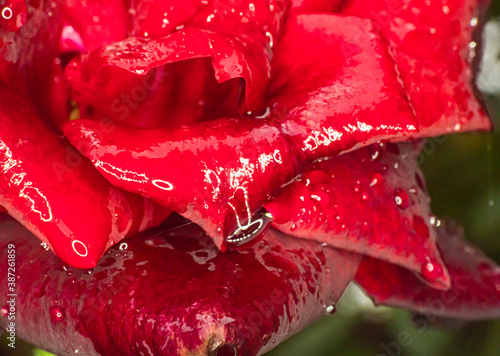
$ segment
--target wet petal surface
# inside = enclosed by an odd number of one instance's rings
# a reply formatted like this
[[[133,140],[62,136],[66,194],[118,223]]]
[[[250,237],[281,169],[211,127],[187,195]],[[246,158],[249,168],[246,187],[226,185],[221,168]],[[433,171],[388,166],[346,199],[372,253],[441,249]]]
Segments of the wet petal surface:
[[[418,163],[419,143],[398,144],[384,143],[374,145],[327,160],[320,161],[308,167],[306,171],[285,187],[277,197],[263,206],[274,216],[274,226],[283,232],[301,238],[305,238],[370,256],[404,267],[421,275],[430,261],[434,264],[435,272],[432,276],[424,274],[429,284],[441,289],[449,288],[449,279],[435,242],[436,234],[431,222],[436,220],[430,213],[430,202]]]
[[[389,41],[394,51],[395,58],[403,80],[405,88],[408,92],[420,126],[419,138],[447,133],[474,130],[486,130],[492,127],[481,104],[475,97],[474,76],[480,51],[479,36],[483,19],[489,2],[482,0],[463,0],[427,2],[423,0],[397,1],[389,3],[383,0],[371,1],[347,0],[343,6],[342,13],[369,18],[375,22]]]
[[[58,258],[40,249],[35,238],[17,223],[8,218],[0,222],[0,250],[5,260],[9,242],[15,244],[18,273],[24,277],[17,282],[19,296],[16,317],[18,335],[38,346],[62,355],[67,350],[87,355],[128,355],[147,354],[162,355],[185,354],[208,355],[214,352],[253,355],[270,349],[326,312],[325,308],[336,302],[354,275],[359,261],[358,255],[321,246],[315,242],[291,238],[271,229],[262,241],[245,250],[222,254],[204,233],[193,225],[136,236],[110,249],[94,270],[77,270],[62,264]],[[0,297],[4,306],[4,294]]]
[[[438,236],[437,242],[450,275],[451,287],[448,291],[441,291],[431,288],[409,272],[397,266],[368,257],[364,257],[357,275],[356,280],[376,304],[381,304],[414,310],[424,314],[445,317],[469,319],[488,319],[500,317],[500,267],[474,246],[463,239],[463,231],[453,222],[443,223],[437,228]],[[432,268],[427,273],[433,273]]]
[[[146,198],[119,190],[110,184],[99,174],[88,160],[80,155],[68,142],[55,134],[49,128],[23,100],[0,87],[0,204],[15,218],[41,239],[45,247],[53,249],[58,256],[71,265],[82,268],[94,266],[107,248],[126,236],[159,223],[168,213],[168,209],[157,206]]]

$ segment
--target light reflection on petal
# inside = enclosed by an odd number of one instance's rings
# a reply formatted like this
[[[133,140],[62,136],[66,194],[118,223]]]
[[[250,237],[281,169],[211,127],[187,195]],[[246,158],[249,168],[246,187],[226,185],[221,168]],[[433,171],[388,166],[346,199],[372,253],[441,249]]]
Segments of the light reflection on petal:
[[[31,186],[32,182],[27,182],[21,190],[19,196],[28,200],[31,204],[31,210],[34,212],[39,214],[42,221],[49,222],[53,220],[52,211],[47,198],[41,193],[39,189]]]

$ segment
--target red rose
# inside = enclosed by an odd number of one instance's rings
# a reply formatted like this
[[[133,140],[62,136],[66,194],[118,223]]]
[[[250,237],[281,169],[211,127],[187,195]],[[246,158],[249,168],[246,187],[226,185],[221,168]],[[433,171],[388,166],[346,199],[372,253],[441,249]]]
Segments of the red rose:
[[[175,1],[8,1],[2,7],[0,53],[0,206],[25,229],[5,214],[0,215],[0,243],[5,260],[14,262],[21,279],[9,280],[8,264],[1,267],[2,298],[16,293],[17,334],[40,347],[59,354],[71,351],[87,355],[258,354],[270,349],[324,313],[331,313],[347,285],[354,280],[378,303],[408,308],[426,314],[469,319],[500,316],[499,267],[462,239],[460,228],[434,218],[417,160],[425,138],[453,132],[490,129],[491,125],[475,93],[473,77],[477,56],[470,45],[488,1],[455,0],[445,6],[418,0],[397,4],[384,1]],[[37,248],[36,235],[56,255]],[[10,309],[3,309],[2,326],[8,326]]]

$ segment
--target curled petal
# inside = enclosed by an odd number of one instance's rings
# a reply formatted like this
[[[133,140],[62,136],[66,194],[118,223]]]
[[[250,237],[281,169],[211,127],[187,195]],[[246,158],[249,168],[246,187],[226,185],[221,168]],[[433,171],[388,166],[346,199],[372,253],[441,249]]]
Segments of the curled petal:
[[[441,291],[431,288],[406,270],[379,260],[368,257],[363,258],[356,280],[375,303],[410,309],[428,315],[448,318],[471,319],[487,319],[500,317],[500,267],[475,247],[463,239],[463,231],[452,222],[443,223],[437,228],[438,236],[437,242],[450,275],[451,287],[448,291]]]
[[[297,237],[311,239],[339,248],[345,249],[376,258],[404,267],[422,276],[429,284],[441,289],[449,288],[449,278],[436,245],[436,233],[430,222],[434,218],[430,212],[430,200],[427,195],[418,163],[419,150],[416,143],[398,144],[385,143],[372,145],[328,160],[323,160],[309,166],[305,172],[284,188],[277,197],[263,206],[274,216],[274,226],[283,232]],[[426,272],[425,268],[431,260],[436,271],[431,275]]]
[[[114,121],[138,127],[168,127],[182,125],[229,115],[238,115],[240,111],[252,110],[260,106],[269,75],[268,65],[259,53],[245,47],[242,42],[205,30],[191,28],[176,32],[168,36],[152,40],[131,37],[103,48],[70,63],[66,69],[66,75],[72,87],[72,97],[80,106],[84,117],[108,117]]]
[[[8,243],[14,244],[16,252],[16,268],[23,277],[17,283],[18,295],[16,315],[17,335],[40,347],[58,354],[64,354],[67,350],[87,355],[187,355],[234,354],[256,355],[269,350],[325,313],[325,307],[335,304],[354,275],[359,262],[359,255],[321,246],[315,242],[291,238],[270,229],[263,240],[246,250],[221,253],[204,233],[193,225],[170,230],[165,227],[153,233],[136,236],[111,249],[93,270],[85,271],[65,266],[60,260],[38,247],[33,236],[15,222],[8,220],[0,222],[0,247],[2,261],[7,259]],[[2,270],[0,282],[6,285],[7,271]],[[0,300],[4,306],[6,296],[2,293]],[[0,325],[5,328],[5,319],[1,318]]]
[[[98,170],[115,186],[150,197],[199,225],[214,238],[215,243],[222,249],[226,249],[225,238],[236,229],[249,223],[270,194],[276,193],[283,184],[298,174],[302,155],[293,148],[288,146],[288,141],[275,123],[266,120],[244,119],[223,119],[210,121],[186,128],[138,130],[117,125],[102,127],[98,121],[80,119],[69,123],[64,128],[65,134],[75,147],[90,159]]]
[[[69,264],[79,268],[93,267],[107,248],[126,236],[159,223],[169,213],[165,208],[158,207],[146,198],[121,191],[108,183],[85,158],[80,155],[67,141],[59,137],[20,99],[0,86],[0,204],[7,209],[8,213],[19,221],[43,241],[44,245],[52,249],[58,256]]]

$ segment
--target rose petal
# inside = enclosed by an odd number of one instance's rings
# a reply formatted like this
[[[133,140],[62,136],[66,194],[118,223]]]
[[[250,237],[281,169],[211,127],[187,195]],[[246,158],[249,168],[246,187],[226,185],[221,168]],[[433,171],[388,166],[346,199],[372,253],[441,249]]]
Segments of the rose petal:
[[[258,51],[265,49],[269,50],[273,48],[274,41],[278,36],[285,16],[289,1],[287,0],[214,0],[191,19],[186,25],[205,29],[226,35],[232,38],[236,38],[243,42],[248,46],[255,46]]]
[[[133,16],[131,33],[135,36],[154,38],[164,36],[176,30],[177,26],[182,26],[192,17],[202,9],[208,5],[209,0],[172,0],[168,1],[158,0],[132,0],[130,6],[130,12]]]
[[[191,354],[201,355],[235,353],[249,355],[265,352],[325,313],[325,306],[334,305],[354,275],[359,261],[358,255],[323,247],[314,242],[290,238],[276,231],[269,231],[263,240],[249,249],[223,254],[214,246],[206,235],[194,225],[130,238],[120,246],[113,247],[93,270],[85,271],[65,266],[56,257],[41,250],[32,235],[15,222],[8,220],[0,223],[0,249],[3,261],[7,259],[8,243],[15,244],[17,274],[24,276],[17,281],[16,334],[37,346],[58,354],[78,352],[85,355],[132,355],[147,354],[162,355]],[[1,266],[1,285],[7,285],[6,263]],[[0,296],[1,306],[6,303],[6,293]],[[0,324],[4,328],[6,319],[2,317]]]
[[[43,1],[27,1],[26,6],[26,21],[16,32],[9,28],[0,29],[0,81],[11,90],[21,93],[25,96],[31,97],[37,109],[48,122],[52,122],[51,116],[58,115],[60,104],[48,94],[58,90],[57,73],[52,72],[56,67],[53,62],[57,57],[57,47],[61,24],[58,17],[59,5],[55,2]]]
[[[277,124],[266,120],[244,119],[217,119],[184,128],[139,130],[116,125],[103,128],[99,122],[83,119],[70,122],[64,127],[65,134],[75,147],[92,161],[98,170],[115,186],[150,197],[201,226],[213,239],[220,248],[225,249],[225,239],[240,225],[246,225],[272,193],[276,193],[282,185],[299,173],[300,162],[304,162],[303,155],[294,148],[288,146],[288,139],[280,130]]]
[[[422,173],[418,167],[418,156],[419,150],[414,143],[394,145],[396,144],[377,144],[327,160],[320,161],[308,167],[305,173],[295,179],[273,200],[263,206],[274,216],[274,226],[283,232],[297,237],[311,239],[336,247],[375,257],[406,268],[427,278],[427,282],[437,288],[448,289],[450,281],[435,243],[436,233],[430,223],[430,201],[423,185]],[[429,262],[433,263],[437,272],[431,275],[424,273]]]
[[[307,82],[300,82],[290,79],[297,73],[288,71],[294,66],[282,57],[277,68],[284,71],[275,82],[276,106],[262,118],[224,119],[194,124],[181,129],[147,130],[140,131],[113,126],[112,130],[102,128],[102,122],[81,121],[67,124],[64,130],[70,141],[93,162],[103,175],[116,186],[148,196],[202,226],[214,239],[217,245],[224,249],[224,239],[238,227],[244,226],[268,199],[312,161],[386,138],[402,137],[415,131],[413,115],[405,99],[392,62],[383,43],[368,21],[331,15],[308,15],[289,20],[290,30],[283,40],[284,47],[291,51],[294,42],[306,44],[315,43],[316,49],[325,47],[324,39],[336,52],[339,41],[346,48],[357,48],[346,58],[343,54],[323,63],[329,68],[322,71],[308,66],[314,58],[305,56],[297,65],[305,64],[298,73],[322,73],[320,77],[301,78]],[[123,57],[121,63],[134,71],[137,61],[136,54],[132,54],[132,60],[128,62],[127,52],[114,51]],[[339,37],[310,35],[314,29],[326,31],[326,24]],[[152,57],[139,57],[144,65],[151,65]],[[353,25],[357,30],[343,31],[344,26]],[[168,182],[159,187],[153,183],[157,181]],[[381,84],[373,84],[373,80],[381,79]],[[282,114],[287,105],[295,105]],[[286,77],[289,84],[282,83]],[[300,53],[312,52],[306,49]]]
[[[0,15],[0,30],[9,31],[16,31],[20,29],[26,22],[27,18],[27,9],[25,1],[21,0],[4,0],[2,3],[2,7]]]
[[[418,137],[434,136],[455,131],[487,130],[492,127],[482,106],[475,97],[473,80],[474,76],[472,63],[480,48],[474,38],[474,32],[480,24],[480,19],[486,14],[487,0],[459,0],[429,3],[423,0],[412,0],[404,2],[379,0],[375,1],[347,0],[343,6],[343,13],[373,19],[378,25],[391,44],[405,87],[408,92],[420,126]]]
[[[80,106],[84,117],[106,117],[125,124],[140,127],[168,127],[212,119],[219,116],[238,115],[240,111],[253,110],[261,105],[269,74],[262,53],[255,53],[246,48],[243,43],[205,30],[195,29],[186,29],[155,40],[150,40],[131,37],[125,40],[103,48],[71,63],[66,69],[66,75],[72,87],[72,97]]]
[[[416,121],[398,77],[395,64],[389,53],[387,45],[370,21],[358,18],[333,15],[301,15],[289,17],[273,61],[273,68],[270,92],[270,102],[276,111],[286,119],[287,130],[301,134],[291,138],[300,142],[306,151],[314,151],[318,157],[333,156],[340,146],[349,147],[369,144],[377,141],[382,136],[400,138],[416,132]]]
[[[18,220],[36,235],[61,258],[71,265],[82,268],[94,266],[107,248],[126,236],[159,223],[168,213],[165,208],[157,207],[147,199],[120,190],[112,186],[95,171],[94,167],[67,142],[53,133],[27,105],[4,88],[0,88],[0,204],[8,210],[9,214]]]
[[[296,14],[303,14],[326,13],[335,13],[339,11],[344,0],[292,0],[291,3],[290,12]]]
[[[442,223],[438,230],[438,244],[451,278],[451,288],[446,291],[435,290],[423,283],[408,271],[397,266],[368,257],[363,258],[356,280],[362,287],[375,303],[411,309],[422,313],[436,316],[469,319],[487,319],[500,317],[500,267],[475,247],[463,239],[463,231],[452,223]]]
[[[105,116],[119,122],[138,127],[157,127],[174,126],[226,116],[237,116],[244,112],[261,109],[270,74],[271,47],[280,27],[285,7],[284,1],[236,1],[213,1],[207,4],[195,2],[196,6],[188,11],[182,6],[175,11],[171,11],[172,3],[166,11],[166,4],[156,1],[137,3],[138,9],[132,8],[135,18],[135,33],[146,38],[133,37],[93,53],[74,63],[68,73],[73,92],[72,98],[80,104],[84,117]],[[176,23],[182,19],[188,21],[175,28],[184,30],[172,33],[170,19]],[[148,76],[152,77],[153,83],[148,85]],[[145,17],[155,10],[155,15]],[[164,98],[171,98],[165,104]]]
[[[68,39],[80,37],[81,45],[80,52],[84,52],[124,39],[127,34],[127,9],[123,0],[65,0],[61,7],[61,16],[68,32]],[[62,41],[63,47],[60,48],[61,52],[68,52],[75,49],[67,42]],[[64,47],[66,43],[70,47]],[[74,45],[78,43],[73,42]]]

